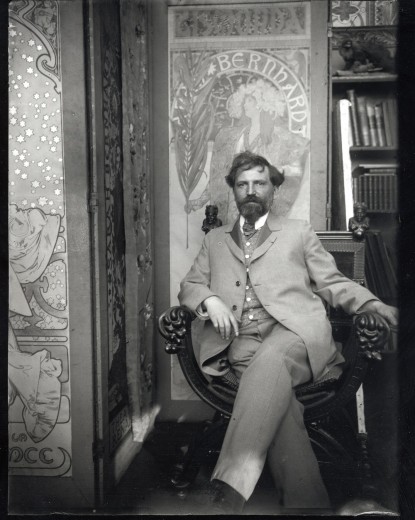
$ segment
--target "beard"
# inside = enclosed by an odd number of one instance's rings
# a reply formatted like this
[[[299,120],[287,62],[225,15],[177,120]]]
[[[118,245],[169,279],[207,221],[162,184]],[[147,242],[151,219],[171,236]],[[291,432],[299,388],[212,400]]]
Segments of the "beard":
[[[268,212],[272,204],[272,200],[264,200],[259,198],[255,196],[248,196],[244,199],[237,202],[237,207],[241,215],[249,222],[255,222],[259,218],[264,215]]]

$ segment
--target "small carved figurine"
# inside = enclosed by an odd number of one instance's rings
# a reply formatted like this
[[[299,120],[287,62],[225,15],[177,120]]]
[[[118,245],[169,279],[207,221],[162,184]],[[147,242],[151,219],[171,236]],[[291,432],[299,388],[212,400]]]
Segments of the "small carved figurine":
[[[355,239],[359,240],[363,239],[365,234],[369,228],[370,223],[369,217],[367,217],[367,205],[363,202],[356,202],[353,207],[354,209],[354,216],[349,219],[349,229],[353,234]]]
[[[391,57],[387,48],[382,43],[366,42],[359,42],[350,38],[346,38],[340,43],[339,52],[345,62],[345,69],[354,72],[373,72],[378,71],[391,72],[395,72],[395,59]]]
[[[203,224],[201,229],[207,234],[211,230],[216,228],[222,226],[222,220],[217,217],[218,213],[218,207],[215,205],[207,205],[205,211],[206,218],[203,220]]]

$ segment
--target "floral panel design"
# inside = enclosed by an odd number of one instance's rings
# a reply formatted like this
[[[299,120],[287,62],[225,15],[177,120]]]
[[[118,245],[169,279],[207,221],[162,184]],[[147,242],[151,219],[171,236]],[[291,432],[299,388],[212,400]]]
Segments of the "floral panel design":
[[[232,38],[239,37],[266,36],[271,37],[291,35],[306,35],[306,18],[307,10],[304,4],[284,3],[279,5],[245,6],[238,6],[238,8],[190,8],[185,10],[181,9],[173,13],[173,30],[174,38],[206,38],[225,37]]]
[[[151,215],[151,179],[149,113],[148,12],[148,1],[120,0],[123,31],[121,35],[122,62],[123,124],[124,135],[128,135],[128,139],[123,139],[124,205],[126,244],[126,333],[129,340],[126,348],[128,389],[133,439],[137,442],[142,442],[150,431],[158,410],[153,404],[153,341],[154,321],[153,298],[153,269]]]
[[[60,70],[59,3],[48,0],[23,0],[10,3],[9,30],[9,293],[8,373],[9,381],[9,473],[15,475],[46,476],[71,476],[71,399],[69,375],[69,322],[67,288],[67,265],[65,197],[62,139],[62,107]]]
[[[399,0],[366,0],[362,1],[354,0],[336,0],[331,2],[332,21],[334,27],[349,27],[389,25],[397,25],[398,21],[399,5]]]
[[[103,35],[102,64],[104,148],[106,231],[106,246],[108,317],[109,345],[109,365],[108,384],[109,406],[110,449],[112,453],[127,433],[131,430],[131,420],[128,408],[128,394],[126,358],[125,301],[126,282],[124,208],[123,181],[121,67],[119,22],[114,23],[114,17],[118,17],[118,2],[113,2],[103,15]]]

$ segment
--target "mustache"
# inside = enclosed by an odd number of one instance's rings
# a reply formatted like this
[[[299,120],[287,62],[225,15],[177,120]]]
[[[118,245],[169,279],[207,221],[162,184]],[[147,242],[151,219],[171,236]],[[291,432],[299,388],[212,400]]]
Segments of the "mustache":
[[[255,195],[247,195],[241,202],[241,204],[250,203],[248,202],[253,202],[261,204],[262,202],[262,200]]]

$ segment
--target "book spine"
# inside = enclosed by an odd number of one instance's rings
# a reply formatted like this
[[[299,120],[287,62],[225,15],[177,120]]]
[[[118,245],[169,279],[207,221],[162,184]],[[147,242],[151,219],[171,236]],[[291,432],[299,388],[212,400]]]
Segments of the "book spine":
[[[349,108],[349,115],[348,134],[349,146],[355,146],[355,139],[353,133],[353,129],[351,111],[351,105]]]
[[[374,194],[373,177],[372,175],[368,175],[367,177],[368,185],[368,209],[373,211],[374,207]]]
[[[364,191],[363,180],[363,176],[359,176],[358,179],[358,201],[361,202],[365,202]]]
[[[385,129],[384,119],[382,105],[381,103],[375,105],[374,110],[375,119],[375,123],[377,134],[379,145],[379,146],[384,147],[386,146],[386,142]]]
[[[346,90],[347,97],[350,103],[350,111],[352,127],[353,137],[353,144],[356,146],[361,146],[361,141],[359,127],[358,123],[357,106],[356,95],[354,89]]]
[[[385,130],[386,146],[390,146],[391,147],[393,145],[392,140],[392,135],[390,119],[388,103],[385,99],[382,103]]]
[[[397,147],[398,145],[398,124],[397,103],[396,98],[392,98],[389,100],[390,108],[390,112],[389,110],[391,123],[392,137],[392,146]]]
[[[362,175],[362,201],[365,202],[368,207],[368,209],[370,209],[369,204],[369,199],[368,180],[366,176],[364,175]]]
[[[353,185],[353,201],[356,202],[360,202],[359,196],[358,183],[359,178],[356,176],[355,175],[352,179]]]
[[[390,212],[392,208],[393,188],[392,184],[393,180],[392,179],[392,175],[387,175],[388,180],[387,187],[387,202],[386,211],[389,212]]]
[[[374,206],[374,210],[377,211],[380,209],[380,197],[379,199],[380,191],[380,176],[374,174],[373,179],[373,184],[374,200],[373,202]]]
[[[357,107],[359,126],[361,131],[363,146],[370,146],[370,139],[369,124],[367,115],[366,104],[366,98],[362,96],[360,97],[356,97],[357,103]]]
[[[368,103],[366,105],[367,117],[368,119],[369,129],[370,145],[375,147],[378,146],[378,139],[377,132],[375,114],[374,106]]]
[[[385,187],[386,175],[383,175],[383,173],[380,177],[380,185],[379,189],[380,193],[380,208],[378,208],[382,211],[385,211],[386,204],[385,203]]]
[[[393,212],[397,211],[397,209],[398,203],[397,205],[398,200],[397,180],[397,176],[395,175],[393,175],[391,176],[392,180],[392,187],[393,185],[392,192],[392,198],[391,211]]]

